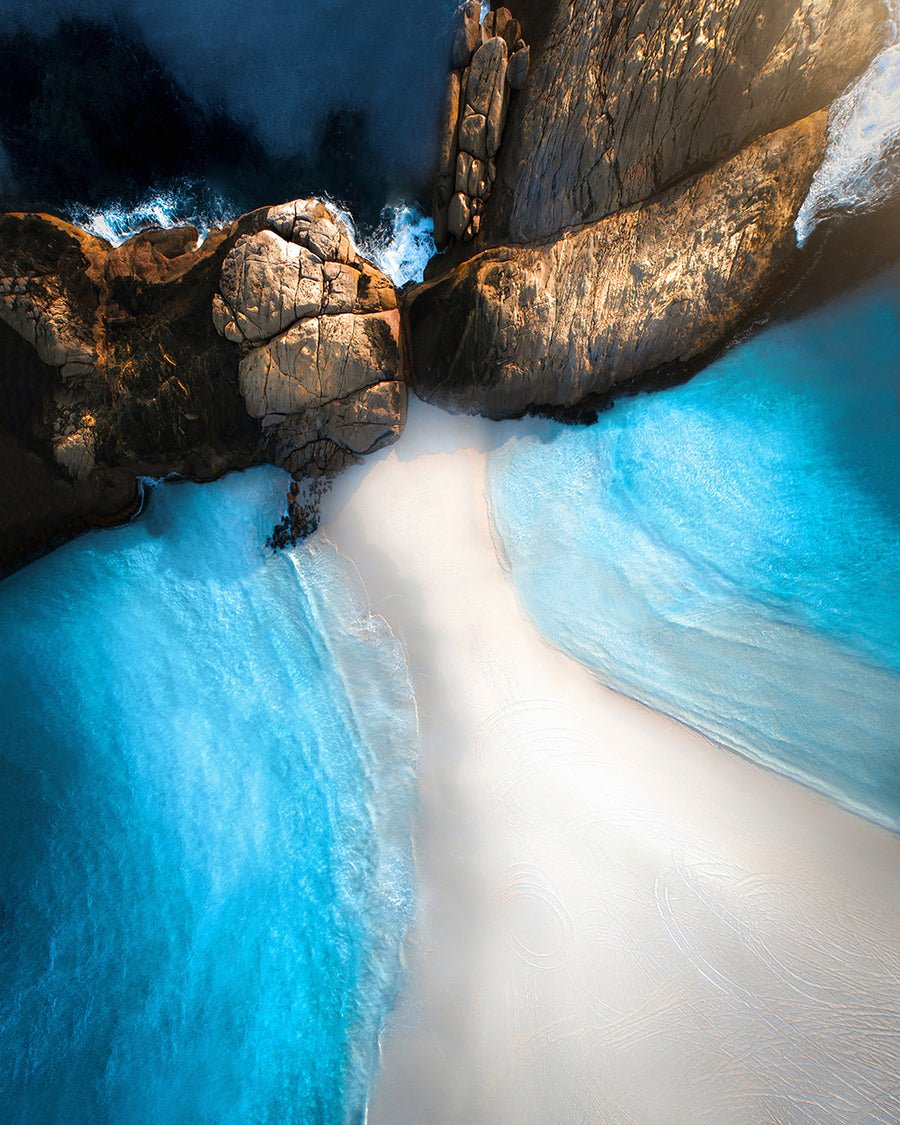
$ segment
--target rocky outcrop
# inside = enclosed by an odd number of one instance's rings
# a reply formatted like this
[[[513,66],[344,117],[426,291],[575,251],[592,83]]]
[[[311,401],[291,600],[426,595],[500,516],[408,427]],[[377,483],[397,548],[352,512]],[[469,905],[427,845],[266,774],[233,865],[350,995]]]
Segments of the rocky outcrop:
[[[880,0],[562,0],[507,0],[532,40],[531,61],[521,91],[511,103],[491,188],[470,246],[455,245],[428,265],[426,285],[407,296],[412,379],[422,397],[460,409],[506,418],[533,409],[579,409],[624,384],[683,369],[723,340],[764,299],[797,256],[793,224],[824,150],[824,115],[829,104],[866,65],[881,43],[884,11]]]
[[[299,475],[332,471],[399,435],[405,413],[396,298],[391,282],[354,253],[345,229],[320,203],[305,201],[246,214],[227,229],[211,232],[199,248],[193,228],[145,231],[117,248],[49,215],[0,215],[0,572],[88,526],[123,519],[139,504],[139,477],[177,474],[200,481],[267,459]]]
[[[435,243],[442,250],[451,238],[463,242],[471,241],[478,233],[496,172],[495,161],[503,134],[511,90],[520,90],[528,71],[529,49],[520,35],[519,24],[505,7],[490,12],[479,25],[480,3],[470,0],[459,9],[452,48],[452,68],[447,82],[433,203]]]
[[[212,309],[217,330],[243,348],[237,380],[249,415],[260,422],[270,460],[294,473],[329,470],[396,440],[406,418],[406,388],[401,367],[400,320],[395,291],[390,281],[355,253],[343,224],[319,201],[305,200],[267,209],[262,229],[242,235],[226,255]]]
[[[796,253],[793,220],[824,152],[826,112],[821,112],[761,139],[710,172],[691,178],[650,201],[536,244],[484,251],[448,274],[413,291],[407,301],[415,388],[423,398],[451,408],[501,418],[520,415],[531,408],[568,408],[591,403],[617,385],[696,358],[735,328]]]
[[[137,504],[138,476],[176,473],[201,480],[266,459],[300,476],[331,471],[397,438],[406,408],[404,357],[411,355],[415,385],[424,398],[501,418],[533,409],[578,408],[627,383],[692,363],[730,334],[795,257],[793,221],[824,149],[824,110],[880,44],[882,0],[510,0],[481,21],[475,0],[462,7],[454,39],[435,195],[436,241],[455,244],[430,266],[430,282],[405,294],[405,330],[391,282],[356,254],[342,223],[320,202],[305,200],[252,212],[198,246],[191,228],[146,232],[117,248],[46,215],[0,215],[0,566],[90,524],[120,518]]]
[[[659,193],[679,180],[732,155],[753,140],[828,106],[866,65],[880,45],[886,11],[882,0],[659,0],[561,0],[550,5],[522,93],[511,108],[491,199],[482,223],[487,242],[519,242],[541,238],[606,215]],[[524,26],[535,23],[532,0],[507,0],[514,15],[521,6]]]
[[[218,337],[211,320],[211,300],[230,232],[213,232],[199,250],[193,229],[149,231],[116,248],[50,215],[9,214],[0,216],[0,570],[88,526],[125,517],[139,502],[138,476],[174,472],[204,480],[260,459],[258,432],[245,412],[236,384],[238,350]]]

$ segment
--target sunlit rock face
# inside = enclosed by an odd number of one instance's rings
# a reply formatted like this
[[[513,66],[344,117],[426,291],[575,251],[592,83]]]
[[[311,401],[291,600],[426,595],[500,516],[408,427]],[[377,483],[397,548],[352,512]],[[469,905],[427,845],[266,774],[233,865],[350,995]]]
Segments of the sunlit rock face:
[[[644,205],[632,207],[554,239],[531,245],[486,251],[411,294],[408,305],[413,369],[417,391],[429,401],[498,418],[516,416],[535,406],[574,407],[650,370],[693,359],[734,328],[796,253],[793,223],[824,149],[826,114],[822,112],[760,140],[709,173],[688,180]]]
[[[345,226],[318,201],[302,201],[254,211],[207,235],[201,246],[193,227],[146,230],[116,246],[52,216],[7,214],[0,219],[0,462],[0,567],[95,522],[121,518],[138,503],[138,477],[176,474],[208,480],[229,470],[268,460],[295,473],[333,471],[396,438],[403,425],[406,403],[401,361],[399,314],[392,281],[356,253]]]
[[[519,23],[504,6],[488,12],[480,23],[481,8],[474,0],[470,0],[458,10],[441,122],[442,130],[433,196],[435,242],[443,250],[451,239],[468,243],[478,234],[496,173],[495,160],[502,140],[511,92],[522,88],[529,65],[529,49],[522,37]]]
[[[471,247],[452,246],[446,258],[430,264],[432,284],[409,297],[411,377],[428,400],[498,418],[546,408],[585,409],[623,383],[679,372],[723,341],[773,290],[774,284],[797,260],[793,226],[825,151],[825,110],[876,53],[883,39],[884,9],[873,0],[839,4],[827,0],[697,4],[692,0],[609,4],[578,0],[540,7],[525,0],[510,5],[510,18],[530,41],[530,59],[521,89],[509,102],[505,128]],[[463,110],[455,126],[460,154],[467,136]],[[468,204],[457,196],[460,223],[468,220]],[[472,58],[470,76],[488,43]]]
[[[86,526],[127,515],[139,502],[138,476],[176,473],[204,480],[263,459],[258,428],[246,414],[237,386],[238,349],[215,333],[210,307],[223,256],[247,219],[210,234],[199,248],[197,232],[189,227],[147,230],[116,246],[49,215],[8,214],[0,217],[0,474],[0,570]]]
[[[592,0],[569,0],[552,6],[552,12],[532,15],[533,3],[512,1],[510,7],[530,36],[529,24],[544,21],[543,42],[532,45],[532,61],[522,94],[511,107],[490,208],[484,221],[493,240],[525,241],[553,234],[565,227],[587,222],[654,195],[679,179],[732,154],[762,134],[777,130],[831,103],[866,65],[881,45],[885,10],[881,0],[667,0],[663,3],[629,2],[602,5]]]
[[[241,236],[224,260],[218,291],[213,300],[213,316],[217,329],[243,349],[238,382],[249,414],[261,423],[272,461],[296,473],[311,467],[328,471],[397,439],[405,419],[406,395],[401,371],[400,320],[394,288],[389,279],[355,253],[344,225],[318,200],[301,200],[267,210],[263,230]]]

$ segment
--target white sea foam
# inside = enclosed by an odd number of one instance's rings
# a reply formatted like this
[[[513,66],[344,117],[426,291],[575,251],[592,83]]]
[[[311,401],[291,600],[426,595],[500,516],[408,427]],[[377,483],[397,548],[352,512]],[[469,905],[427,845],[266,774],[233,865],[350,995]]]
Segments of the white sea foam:
[[[391,210],[389,219],[370,237],[362,241],[361,252],[372,260],[399,287],[410,281],[422,282],[426,264],[436,251],[433,235],[433,221],[422,213],[416,205],[403,202]]]
[[[900,140],[900,3],[893,0],[886,25],[886,48],[874,59],[863,76],[851,85],[831,107],[826,154],[795,222],[798,243],[802,246],[819,222],[838,212],[863,212],[887,200],[897,189],[896,161]]]
[[[71,207],[68,217],[73,223],[117,246],[141,231],[152,228],[170,228],[183,225],[192,225],[198,231],[198,245],[202,243],[211,229],[228,223],[237,217],[237,208],[219,195],[210,195],[208,191],[192,183],[183,183],[150,193],[134,207],[119,200],[112,200],[100,208],[93,209],[78,205]]]
[[[197,230],[199,246],[212,228],[227,224],[237,217],[238,209],[226,199],[217,195],[198,201],[197,185],[189,184],[150,193],[136,206],[129,206],[121,201],[111,201],[97,210],[75,205],[66,216],[77,225],[117,246],[144,229],[191,225]],[[403,202],[390,210],[384,222],[368,237],[361,236],[352,215],[337,202],[325,196],[327,205],[344,225],[354,251],[371,260],[399,287],[410,281],[422,281],[426,263],[436,251],[433,236],[433,222],[414,204]],[[3,152],[0,148],[0,182],[4,173]]]

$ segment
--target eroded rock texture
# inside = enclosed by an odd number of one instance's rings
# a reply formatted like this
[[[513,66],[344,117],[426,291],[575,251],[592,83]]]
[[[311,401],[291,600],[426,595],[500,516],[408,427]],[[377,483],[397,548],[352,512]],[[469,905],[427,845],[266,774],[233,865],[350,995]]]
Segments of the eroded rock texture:
[[[213,232],[199,250],[193,228],[146,232],[116,248],[48,215],[0,215],[0,573],[18,560],[88,526],[125,517],[138,503],[138,476],[174,473],[205,480],[258,459],[259,434],[243,406],[236,382],[238,351],[215,333],[210,316],[211,298],[227,247],[229,231]]]
[[[722,341],[770,293],[774,282],[797,258],[793,222],[824,152],[824,111],[881,45],[884,11],[879,0],[601,0],[508,0],[532,40],[532,60],[521,91],[511,104],[490,193],[471,247],[457,246],[428,266],[427,284],[407,297],[413,381],[421,394],[431,400],[501,418],[547,407],[579,408],[618,385],[680,368]]]
[[[792,218],[806,194],[824,145],[826,114],[821,112],[758,141],[710,172],[693,177],[654,199],[542,243],[486,251],[413,293],[408,306],[416,386],[421,396],[443,405],[496,418],[516,416],[533,407],[575,407],[642,373],[694,359],[735,327],[794,251]]]
[[[521,36],[519,24],[505,7],[491,11],[479,25],[480,3],[470,0],[459,9],[452,49],[453,68],[448,77],[443,113],[443,123],[434,193],[435,242],[440,250],[452,239],[468,243],[479,233],[486,201],[490,194],[496,173],[495,162],[503,134],[511,89],[518,90],[524,82],[529,63],[529,50]]]
[[[561,0],[553,5],[544,43],[534,55],[525,86],[509,116],[487,226],[493,240],[526,241],[557,233],[565,227],[592,221],[658,193],[680,179],[731,155],[762,134],[772,132],[830,104],[879,49],[886,11],[882,0],[610,0]]]
[[[317,200],[302,200],[266,211],[264,228],[240,237],[225,258],[212,310],[217,329],[242,347],[238,382],[248,413],[261,424],[270,459],[292,472],[328,471],[394,441],[401,433],[406,411],[406,389],[401,369],[400,318],[394,289],[388,278],[355,254],[343,225]]]
[[[0,572],[86,527],[125,518],[139,503],[138,477],[177,474],[202,481],[267,459],[301,474],[334,470],[399,434],[405,412],[395,292],[389,280],[354,254],[345,230],[322,205],[307,201],[247,214],[226,229],[211,232],[199,249],[193,228],[145,231],[117,248],[49,215],[0,215]]]

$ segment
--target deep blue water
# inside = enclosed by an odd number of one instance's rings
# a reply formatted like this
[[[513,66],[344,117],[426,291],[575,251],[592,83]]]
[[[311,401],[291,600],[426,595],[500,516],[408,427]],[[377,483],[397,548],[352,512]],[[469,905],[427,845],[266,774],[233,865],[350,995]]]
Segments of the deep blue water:
[[[261,468],[204,486],[180,484],[155,488],[145,515],[129,527],[86,536],[0,583],[0,897],[3,939],[0,967],[0,1118],[21,1123],[331,1123],[360,1120],[377,1053],[377,1036],[399,982],[401,942],[413,900],[409,822],[413,811],[417,720],[402,651],[385,627],[369,617],[356,583],[330,548],[307,546],[272,557],[262,544],[284,500],[286,476]]]
[[[351,209],[363,230],[378,226],[382,208],[408,198],[428,206],[455,0],[419,0],[415,5],[376,0],[276,0],[264,4],[187,0],[0,0],[0,203],[3,209],[36,209],[67,214],[80,224],[86,211],[139,209],[158,192],[178,199],[177,218],[212,223],[227,215],[301,196],[326,194]]]
[[[900,274],[895,270],[839,301],[790,323],[782,323],[739,345],[684,386],[619,402],[591,428],[573,428],[547,423],[507,442],[489,461],[489,492],[495,528],[523,604],[543,633],[616,687],[896,828],[900,825]]]

